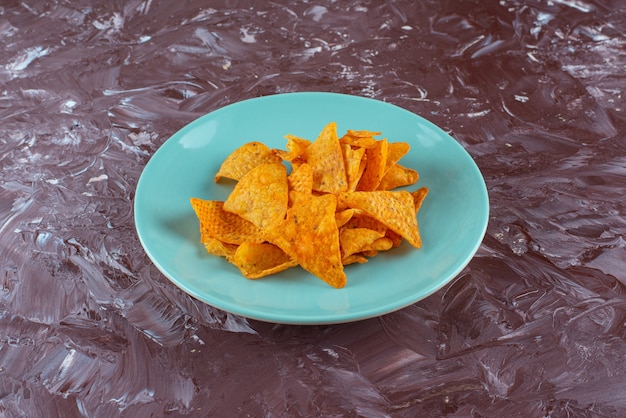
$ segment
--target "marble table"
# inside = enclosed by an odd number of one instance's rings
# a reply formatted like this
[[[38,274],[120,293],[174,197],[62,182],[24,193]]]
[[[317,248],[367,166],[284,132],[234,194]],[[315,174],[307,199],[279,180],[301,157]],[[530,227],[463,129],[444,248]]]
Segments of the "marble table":
[[[626,415],[626,5],[622,0],[426,0],[272,1],[47,1],[3,1],[0,15],[0,417],[438,417],[620,417]],[[404,108],[437,124],[464,147],[481,169],[489,191],[491,209],[487,233],[477,255],[455,279],[433,295],[399,311],[358,322],[319,326],[281,325],[246,319],[208,306],[179,290],[150,262],[137,237],[133,217],[133,195],[143,168],[160,145],[188,122],[219,108],[244,99],[296,91],[336,92],[382,100]]]

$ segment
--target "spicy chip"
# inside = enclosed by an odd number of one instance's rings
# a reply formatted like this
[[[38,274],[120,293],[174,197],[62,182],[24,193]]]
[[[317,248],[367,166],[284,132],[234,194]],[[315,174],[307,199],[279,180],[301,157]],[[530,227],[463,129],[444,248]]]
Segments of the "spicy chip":
[[[420,248],[422,244],[417,221],[415,214],[415,203],[412,195],[407,191],[375,191],[371,192],[350,192],[341,194],[339,199],[349,207],[361,210],[403,237],[415,248]]]
[[[244,242],[261,242],[260,231],[254,224],[233,213],[223,210],[224,203],[220,201],[206,200],[195,198],[191,198],[190,202],[200,221],[202,242],[211,238],[227,244],[240,244]]]
[[[336,128],[336,124],[332,123],[327,125],[315,141],[307,147],[303,157],[311,167],[313,171],[313,189],[320,192],[331,193],[337,193],[347,190],[347,181],[344,161],[340,143],[337,137]]]
[[[387,164],[388,150],[388,143],[386,139],[379,141],[377,141],[376,146],[365,150],[365,155],[366,165],[356,189],[360,191],[371,191],[376,190],[384,175]]]
[[[300,193],[293,206],[288,210],[286,218],[281,222],[263,230],[266,240],[280,248],[295,261],[306,270],[317,276],[330,285],[336,288],[343,288],[346,283],[346,277],[343,267],[339,239],[339,234],[335,219],[336,195],[326,194],[319,196],[304,193]]]
[[[256,279],[285,270],[298,264],[278,247],[272,244],[263,242],[265,243],[244,243],[239,245],[235,251],[226,258],[236,266],[237,266],[245,277],[251,279]]]
[[[261,164],[272,162],[280,162],[281,158],[273,153],[271,149],[261,142],[248,142],[229,155],[223,163],[215,176],[215,182],[219,181],[223,177],[238,180],[250,170]]]
[[[286,213],[288,201],[288,183],[285,165],[276,162],[258,165],[245,174],[236,185],[234,189],[224,203],[224,210],[238,215],[260,228],[272,223],[279,222]]]

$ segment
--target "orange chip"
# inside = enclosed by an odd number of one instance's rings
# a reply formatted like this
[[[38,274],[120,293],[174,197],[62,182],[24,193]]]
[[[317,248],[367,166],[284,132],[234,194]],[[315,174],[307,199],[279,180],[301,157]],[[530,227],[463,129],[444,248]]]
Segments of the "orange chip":
[[[274,154],[274,152],[264,144],[260,142],[249,142],[238,148],[226,158],[215,176],[215,182],[217,182],[223,177],[238,180],[250,170],[261,164],[272,162],[277,162],[281,161],[280,157]]]
[[[339,243],[339,233],[335,219],[335,212],[337,199],[335,195],[329,194],[318,196],[300,193],[293,206],[288,209],[286,219],[263,230],[263,234],[268,242],[272,243],[279,247],[303,268],[335,288],[343,288],[346,283],[346,276],[343,268]]]
[[[356,191],[361,180],[363,176],[363,174],[367,166],[368,161],[367,160],[367,156],[364,154],[363,158],[361,159],[361,163],[358,171],[354,179],[358,182],[355,184],[350,184],[350,188],[351,187],[348,191]]]
[[[348,135],[345,135],[339,139],[340,143],[347,145],[349,145],[353,147],[358,148],[368,149],[376,147],[378,142],[375,138],[369,137],[356,137]]]
[[[347,190],[347,181],[345,167],[342,155],[341,147],[337,137],[336,128],[336,123],[330,122],[323,130],[318,137],[307,149],[304,157],[313,170],[313,189],[317,191],[329,193],[338,193]]]
[[[350,208],[350,209],[341,210],[337,210],[335,214],[335,217],[338,228],[340,228],[349,222],[352,217],[359,212],[357,209]]]
[[[375,147],[377,144],[377,140],[373,137],[381,134],[381,132],[377,132],[364,130],[348,130],[344,136],[340,138],[340,142],[344,144],[348,144],[354,147],[358,147],[367,149]]]
[[[285,161],[292,161],[301,158],[310,144],[311,144],[311,141],[290,134],[285,136],[287,140],[286,148],[290,151],[286,151],[281,149],[274,149],[273,151],[278,155]]]
[[[244,175],[235,186],[233,190],[224,203],[224,210],[238,215],[260,228],[279,222],[284,218],[288,203],[288,186],[286,168],[281,162],[262,164],[254,168]]]
[[[278,156],[281,160],[286,161],[291,161],[298,157],[294,157],[292,153],[291,152],[280,149],[274,149],[272,150],[274,154],[274,155]]]
[[[410,193],[413,197],[415,209],[415,210],[416,215],[419,211],[421,207],[423,202],[429,191],[429,189],[425,187],[423,187],[419,189],[412,192]]]
[[[244,242],[262,242],[259,229],[255,225],[244,219],[232,213],[223,210],[223,201],[205,200],[191,197],[190,202],[200,222],[201,242],[205,243],[210,238],[216,239],[221,242],[229,244],[240,244]]]
[[[312,142],[308,140],[294,135],[289,134],[285,136],[287,140],[286,148],[296,157],[300,157],[304,154],[311,143]]]
[[[368,262],[368,258],[361,254],[352,254],[342,259],[343,266],[356,263],[362,264]]]
[[[361,191],[372,191],[376,189],[383,177],[385,171],[388,152],[388,143],[386,139],[377,141],[376,147],[365,150],[365,156],[367,164],[358,184],[356,190]]]
[[[377,240],[385,236],[379,232],[365,228],[347,228],[341,230],[339,236],[341,249],[343,258],[362,251],[366,249],[370,249],[372,244]]]
[[[347,191],[355,191],[359,181],[365,168],[363,157],[365,153],[365,148],[358,148],[354,149],[348,144],[341,144],[342,152],[345,164],[346,174],[348,184]]]
[[[377,188],[377,190],[391,190],[400,187],[415,184],[419,178],[418,172],[412,169],[403,166],[399,164],[394,164],[387,170]]]
[[[373,251],[377,252],[382,251],[386,251],[394,247],[394,243],[392,239],[386,236],[377,239],[368,246],[361,251]]]
[[[344,226],[346,228],[364,228],[376,231],[382,235],[385,235],[389,229],[388,227],[379,221],[364,213],[359,209],[351,209],[357,211],[352,217]]]
[[[294,168],[290,175],[288,176],[289,196],[288,206],[291,207],[298,198],[300,196],[304,196],[312,194],[313,180],[313,175],[311,167],[306,163],[302,163],[302,164]]]
[[[298,264],[294,261],[278,247],[272,244],[266,243],[242,243],[236,250],[229,260],[232,264],[236,265],[245,277],[251,279],[256,279],[285,270]]]
[[[401,235],[394,231],[390,229],[389,228],[386,232],[385,237],[390,239],[393,247],[397,247],[401,245],[403,238]]]
[[[386,166],[387,171],[395,164],[404,156],[407,154],[410,149],[410,145],[405,142],[389,142],[388,147],[388,152]]]
[[[349,207],[361,209],[365,213],[380,222],[406,239],[410,244],[416,248],[420,248],[422,243],[415,213],[415,207],[413,196],[407,191],[374,191],[372,192],[349,192],[340,194],[340,199]]]
[[[300,192],[311,193],[313,188],[313,171],[309,164],[303,163],[297,167],[292,170],[288,177],[288,182],[289,190],[292,191],[292,190]]]
[[[229,244],[221,241],[215,238],[208,236],[204,236],[201,241],[208,253],[214,255],[228,258],[234,254],[238,247],[238,245],[234,244]]]
[[[350,136],[357,138],[364,138],[377,136],[381,135],[381,132],[364,130],[349,130],[351,129],[347,130],[347,135]]]

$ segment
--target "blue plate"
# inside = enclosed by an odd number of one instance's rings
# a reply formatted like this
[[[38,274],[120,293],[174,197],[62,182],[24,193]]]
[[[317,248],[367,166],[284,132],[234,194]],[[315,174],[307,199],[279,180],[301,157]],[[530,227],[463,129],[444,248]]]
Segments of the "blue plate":
[[[148,255],[161,272],[185,292],[214,307],[249,318],[285,324],[325,324],[346,322],[379,316],[403,308],[430,295],[454,278],[469,262],[479,247],[486,230],[489,208],[487,190],[480,171],[468,153],[452,138],[432,123],[404,109],[377,100],[340,94],[315,92],[283,94],[247,100],[230,105],[203,116],[183,128],[164,143],[147,164],[139,180],[135,197],[134,215],[139,238]],[[380,131],[390,141],[406,141],[412,148],[400,163],[419,171],[419,183],[410,189],[426,186],[430,191],[418,215],[423,247],[417,251],[407,244],[380,254],[364,264],[346,266],[347,286],[336,290],[299,267],[254,281],[245,279],[236,268],[221,258],[209,255],[199,241],[199,223],[188,201],[191,197],[224,200],[232,189],[232,184],[217,184],[212,180],[222,161],[237,147],[249,141],[260,141],[273,148],[285,148],[287,133],[314,140],[326,124],[332,121],[337,122],[340,136],[348,129]]]

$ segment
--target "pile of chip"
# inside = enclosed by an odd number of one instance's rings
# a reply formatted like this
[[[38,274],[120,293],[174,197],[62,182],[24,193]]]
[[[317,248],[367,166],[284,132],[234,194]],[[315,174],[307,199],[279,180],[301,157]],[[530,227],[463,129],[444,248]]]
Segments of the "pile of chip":
[[[353,263],[364,263],[379,252],[399,246],[404,239],[416,249],[422,246],[416,215],[429,189],[423,187],[411,192],[393,189],[418,182],[418,172],[397,162],[409,151],[409,144],[373,138],[381,132],[349,130],[339,139],[336,123],[330,122],[313,142],[290,134],[286,136],[286,150],[270,148],[260,142],[250,142],[237,149],[226,158],[215,177],[215,181],[235,181],[234,188],[225,201],[191,198],[191,203],[200,221],[201,242],[210,254],[224,257],[250,279],[257,279],[298,265],[335,288],[343,288],[347,281],[344,266]]]

